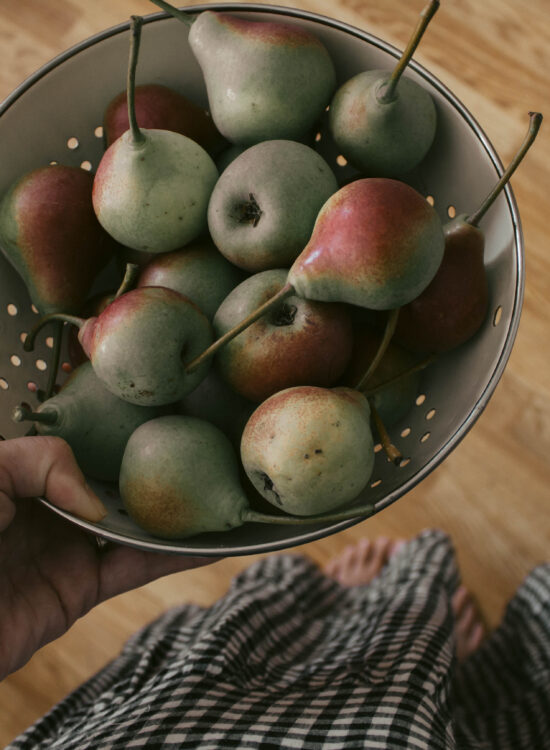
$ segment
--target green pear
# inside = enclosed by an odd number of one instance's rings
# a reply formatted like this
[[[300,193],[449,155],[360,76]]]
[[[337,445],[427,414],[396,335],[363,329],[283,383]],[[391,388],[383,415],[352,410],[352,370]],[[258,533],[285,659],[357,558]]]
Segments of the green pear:
[[[218,250],[209,239],[195,241],[183,248],[167,253],[163,253],[152,258],[142,270],[138,280],[138,286],[160,286],[172,289],[187,297],[211,320],[222,302],[233,289],[244,280],[246,274],[228,261]]]
[[[402,75],[431,19],[439,6],[438,0],[430,0],[408,45],[393,71],[371,70],[360,73],[344,83],[338,90],[330,103],[329,118],[329,128],[336,144],[344,157],[354,166],[369,176],[386,177],[398,177],[410,171],[424,159],[434,139],[437,120],[436,108],[433,99],[427,90],[410,78]]]
[[[298,140],[308,132],[324,111],[336,86],[336,77],[334,65],[326,48],[315,36],[298,26],[272,21],[255,21],[225,13],[206,10],[195,16],[189,16],[163,0],[152,0],[155,4],[191,27],[188,38],[190,47],[201,67],[206,85],[211,116],[219,131],[232,143],[250,145],[266,140],[279,139]]]
[[[289,140],[268,140],[248,148],[225,168],[212,193],[208,209],[208,225],[213,241],[223,255],[236,265],[250,272],[289,267],[308,242],[318,213],[325,202],[338,188],[336,177],[326,161],[309,146]]]
[[[209,198],[218,176],[218,171],[212,159],[204,149],[188,137],[168,130],[138,128],[134,107],[135,69],[139,47],[141,19],[133,16],[133,35],[129,71],[128,100],[130,128],[109,147],[101,159],[94,179],[93,194],[93,206],[99,222],[109,234],[121,244],[142,252],[162,253],[180,248],[199,236],[206,229],[206,215]]]
[[[124,451],[127,441],[136,428],[148,420],[160,415],[159,409],[131,404],[116,397],[106,388],[96,375],[91,364],[87,362],[75,369],[58,394],[39,405],[34,413],[24,406],[17,406],[12,417],[17,421],[29,420],[34,421],[38,435],[51,435],[63,438],[70,446],[81,469],[86,476],[103,481],[117,481]]]
[[[263,402],[251,416],[244,430],[241,442],[241,460],[247,475],[255,487],[265,499],[286,512],[306,516],[334,510],[355,499],[368,484],[374,465],[374,448],[370,422],[370,408],[367,400],[360,392],[347,388],[328,389],[308,386],[299,386],[278,392]]]

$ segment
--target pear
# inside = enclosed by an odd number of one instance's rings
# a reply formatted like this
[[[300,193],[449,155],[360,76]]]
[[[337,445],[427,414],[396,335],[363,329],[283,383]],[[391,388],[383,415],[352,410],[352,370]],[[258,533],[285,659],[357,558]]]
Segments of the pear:
[[[199,236],[206,229],[206,215],[209,198],[219,174],[214,162],[204,149],[188,137],[168,130],[138,128],[134,106],[135,72],[141,32],[142,18],[132,17],[132,40],[128,76],[128,101],[130,128],[107,149],[98,166],[93,185],[93,206],[99,221],[109,234],[121,244],[142,252],[167,252],[183,246]]]
[[[272,524],[299,525],[333,521],[371,515],[374,509],[372,505],[305,518],[286,515],[268,515],[251,509],[247,496],[240,483],[238,459],[229,439],[215,426],[201,419],[178,415],[171,415],[153,419],[138,427],[128,440],[122,462],[119,481],[120,494],[125,507],[131,518],[143,529],[155,536],[168,539],[180,539],[211,531],[227,531],[250,521]]]
[[[281,139],[262,142],[247,149],[227,166],[217,182],[210,199],[208,210],[208,226],[214,243],[225,257],[239,267],[254,273],[268,269],[288,267],[300,253],[309,240],[317,215],[324,203],[338,188],[336,177],[326,161],[308,145]]]
[[[147,263],[140,273],[137,286],[161,286],[172,289],[187,297],[198,306],[211,321],[222,302],[232,290],[244,280],[246,274],[227,260],[209,239],[202,239],[189,244],[183,248],[155,256]]]
[[[0,202],[0,248],[25,282],[30,298],[40,313],[66,312],[75,313],[81,309],[95,278],[113,254],[114,244],[98,222],[92,207],[93,175],[82,168],[62,165],[47,165],[30,171],[12,184]]]
[[[294,293],[305,299],[327,302],[344,302],[376,310],[397,309],[411,301],[423,291],[433,278],[442,260],[444,248],[444,236],[441,222],[434,208],[415,189],[403,182],[387,178],[362,178],[342,187],[327,200],[319,212],[309,242],[289,269],[286,282],[277,293],[218,339],[196,359],[188,362],[186,369],[190,373],[254,322]]]
[[[250,145],[266,140],[279,139],[298,140],[307,134],[327,106],[336,86],[336,77],[334,65],[326,48],[317,38],[305,30],[290,24],[268,21],[253,21],[228,14],[206,10],[193,17],[178,10],[163,0],[151,0],[158,6],[191,27],[189,33],[189,44],[202,70],[207,89],[210,112],[219,131],[233,144]]]
[[[227,143],[218,132],[210,116],[209,112],[170,87],[159,84],[143,84],[135,87],[135,101],[136,119],[139,126],[148,129],[159,129],[172,131],[187,136],[204,148],[211,155],[216,156]],[[103,124],[104,139],[107,147],[130,128],[128,112],[127,92],[123,91],[111,100],[104,113]]]
[[[241,443],[241,460],[246,473],[254,486],[265,499],[286,512],[306,516],[336,509],[356,498],[366,486],[371,476],[374,465],[374,451],[368,400],[358,391],[347,388],[328,389],[309,386],[299,386],[278,392],[266,400],[254,411],[243,432]]]
[[[40,404],[35,413],[23,405],[16,407],[13,415],[14,421],[33,420],[39,435],[52,435],[63,438],[70,446],[80,467],[85,475],[101,481],[117,482],[125,446],[130,436],[139,425],[159,415],[159,408],[137,406],[117,398],[107,390],[95,374],[91,364],[87,362],[75,369],[58,394]]]
[[[426,89],[411,79],[402,75],[431,19],[439,6],[438,0],[432,0],[422,13],[420,21],[406,49],[393,72],[382,70],[371,70],[360,73],[343,84],[336,93],[330,105],[329,116],[329,128],[334,140],[342,154],[351,164],[369,176],[398,177],[410,171],[424,159],[434,139],[437,121],[436,109],[433,99]]]
[[[435,277],[421,294],[401,309],[395,333],[396,341],[411,350],[424,353],[440,353],[456,348],[474,336],[486,319],[489,306],[489,286],[484,261],[485,234],[478,225],[505,186],[536,138],[542,119],[541,113],[530,113],[528,132],[516,155],[494,187],[475,212],[459,214],[444,225],[445,247],[443,259]]]
[[[176,402],[196,387],[206,375],[210,364],[206,362],[189,375],[185,370],[184,359],[201,351],[213,337],[212,328],[207,318],[189,299],[170,289],[159,287],[141,287],[118,296],[96,317],[85,319],[59,314],[44,317],[29,334],[24,344],[25,351],[32,350],[37,332],[51,320],[64,320],[79,327],[79,340],[97,375],[108,390],[121,399],[143,406],[157,406]]]
[[[249,400],[257,403],[283,388],[304,384],[320,386],[334,385],[343,372],[350,358],[352,347],[352,325],[347,306],[337,303],[316,302],[292,295],[244,331],[218,353],[215,364],[217,370],[232,389]],[[221,304],[213,320],[215,335],[222,335],[263,302],[271,298],[285,282],[287,273],[285,269],[270,269],[250,276],[232,291]]]

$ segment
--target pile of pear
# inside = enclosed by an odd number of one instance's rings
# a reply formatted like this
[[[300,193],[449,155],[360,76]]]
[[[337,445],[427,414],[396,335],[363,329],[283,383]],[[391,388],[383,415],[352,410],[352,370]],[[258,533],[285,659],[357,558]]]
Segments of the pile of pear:
[[[180,539],[206,532],[229,530],[249,521],[283,524],[312,524],[371,515],[373,503],[352,504],[369,486],[374,464],[374,439],[406,414],[416,394],[421,369],[434,358],[474,337],[487,316],[489,292],[483,257],[483,234],[478,224],[533,141],[542,116],[532,113],[528,134],[514,162],[475,214],[463,214],[445,225],[427,199],[407,183],[407,174],[426,158],[437,128],[436,107],[428,91],[403,73],[439,2],[430,1],[394,71],[369,70],[339,85],[331,55],[321,41],[298,25],[256,20],[209,10],[192,15],[157,0],[153,3],[179,19],[204,76],[208,108],[157,82],[135,85],[143,20],[132,16],[126,90],[106,104],[103,119],[105,150],[94,174],[75,167],[47,164],[20,177],[0,201],[0,248],[24,280],[41,319],[23,343],[28,352],[45,325],[56,324],[56,357],[65,330],[75,370],[59,390],[52,381],[35,411],[23,403],[13,411],[15,421],[31,421],[33,432],[65,438],[86,476],[118,485],[125,508],[137,525],[157,538]],[[314,135],[325,121],[339,151],[358,171],[358,177],[343,186],[316,148]],[[114,259],[125,273],[117,289],[93,295],[97,274]],[[58,373],[55,356],[49,370]]]

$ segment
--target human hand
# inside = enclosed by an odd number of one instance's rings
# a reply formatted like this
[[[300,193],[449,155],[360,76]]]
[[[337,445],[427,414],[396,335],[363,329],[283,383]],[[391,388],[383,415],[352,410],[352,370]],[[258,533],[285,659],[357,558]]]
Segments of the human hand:
[[[143,551],[129,547],[109,544],[101,550],[93,536],[49,510],[36,500],[36,496],[43,496],[56,505],[88,521],[97,522],[105,515],[105,508],[87,485],[68,445],[58,437],[19,437],[0,442],[0,679],[25,664],[36,650],[63,634],[75,621],[100,602],[167,574],[209,564],[214,558],[198,558]]]

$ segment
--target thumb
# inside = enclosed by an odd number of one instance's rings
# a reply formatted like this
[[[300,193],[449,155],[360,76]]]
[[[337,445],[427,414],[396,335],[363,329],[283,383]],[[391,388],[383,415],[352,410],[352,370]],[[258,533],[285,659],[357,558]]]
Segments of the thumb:
[[[0,529],[5,528],[11,520],[15,511],[13,501],[19,498],[44,496],[53,504],[85,520],[96,522],[105,517],[107,511],[99,499],[88,486],[68,444],[60,438],[47,436],[33,436],[11,439],[0,442]]]

